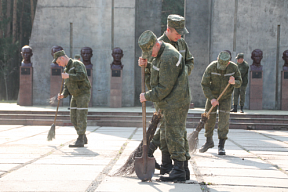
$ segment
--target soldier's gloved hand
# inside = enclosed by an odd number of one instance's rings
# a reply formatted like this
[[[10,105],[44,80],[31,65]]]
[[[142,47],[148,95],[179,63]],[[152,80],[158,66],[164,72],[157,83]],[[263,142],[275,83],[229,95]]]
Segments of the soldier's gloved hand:
[[[144,59],[141,57],[140,56],[138,60],[138,64],[141,68],[143,65],[146,69],[147,65],[147,59]]]
[[[219,103],[216,99],[212,99],[211,101],[211,105],[215,107],[215,106],[219,105]]]
[[[58,96],[57,99],[59,100],[64,98],[64,95],[63,94],[59,94],[58,92]]]
[[[62,73],[62,78],[65,79],[69,78],[69,74],[67,73]]]
[[[235,77],[234,76],[230,76],[229,81],[230,84],[235,84]]]
[[[146,99],[144,93],[141,93],[139,97],[141,103],[146,101]]]

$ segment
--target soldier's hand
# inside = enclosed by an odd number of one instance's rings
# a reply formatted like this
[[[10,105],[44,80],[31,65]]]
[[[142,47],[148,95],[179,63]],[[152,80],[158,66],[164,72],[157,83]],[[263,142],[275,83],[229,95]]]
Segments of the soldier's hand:
[[[215,107],[215,106],[219,105],[219,103],[216,99],[212,99],[211,101],[211,105]]]
[[[59,94],[58,92],[58,96],[57,99],[59,100],[64,98],[64,95],[63,94]]]
[[[145,97],[144,93],[141,93],[139,97],[141,103],[147,101]]]
[[[69,78],[69,74],[67,73],[62,73],[62,78],[65,79]]]
[[[231,76],[230,75],[229,83],[231,84],[235,84],[235,77]]]
[[[146,69],[147,65],[147,59],[144,59],[141,57],[140,56],[138,60],[138,64],[141,68],[143,65]]]

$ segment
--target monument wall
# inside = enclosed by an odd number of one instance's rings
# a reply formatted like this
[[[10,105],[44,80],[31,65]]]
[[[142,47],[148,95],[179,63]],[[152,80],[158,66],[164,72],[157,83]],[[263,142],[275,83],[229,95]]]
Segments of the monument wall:
[[[280,103],[281,70],[284,63],[282,59],[282,52],[288,48],[288,41],[287,37],[288,29],[288,17],[287,15],[288,1],[280,0],[271,1],[267,0],[210,0],[198,1],[194,0],[192,1],[187,1],[186,12],[186,18],[187,28],[191,34],[185,36],[192,54],[195,58],[195,66],[192,75],[189,79],[193,94],[193,102],[198,105],[204,107],[204,101],[201,86],[198,84],[201,80],[202,75],[204,70],[211,61],[216,60],[220,51],[225,50],[230,50],[232,54],[232,61],[236,62],[235,58],[238,53],[243,52],[245,55],[245,59],[250,66],[252,64],[251,53],[254,49],[261,49],[263,52],[263,58],[261,63],[263,66],[263,109],[279,109]],[[245,108],[249,108],[249,83],[246,94]],[[209,63],[207,58],[209,54]],[[276,70],[278,64],[278,72]]]

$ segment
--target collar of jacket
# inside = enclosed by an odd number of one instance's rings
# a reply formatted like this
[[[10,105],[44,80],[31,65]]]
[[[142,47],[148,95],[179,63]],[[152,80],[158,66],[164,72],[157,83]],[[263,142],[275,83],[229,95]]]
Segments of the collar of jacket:
[[[71,58],[70,58],[66,66],[67,69],[71,68],[72,64],[72,62],[73,62]]]
[[[166,30],[163,34],[163,40],[162,38],[163,41],[172,45],[175,47],[176,44],[177,46],[178,42],[177,40],[177,42],[171,41],[170,40],[167,36],[166,34]]]
[[[165,44],[162,40],[162,43],[159,51],[156,58],[159,58],[162,54],[165,48]]]

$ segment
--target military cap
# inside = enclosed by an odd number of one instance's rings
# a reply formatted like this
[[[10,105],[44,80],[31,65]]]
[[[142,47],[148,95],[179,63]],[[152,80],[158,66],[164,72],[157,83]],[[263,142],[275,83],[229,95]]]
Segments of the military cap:
[[[173,14],[172,14],[167,17],[167,21],[168,27],[174,28],[180,35],[183,35],[189,33],[185,26],[185,18],[179,15]]]
[[[217,69],[221,70],[225,70],[227,66],[228,62],[229,64],[230,58],[230,54],[228,52],[224,51],[222,51],[218,56],[218,58]]]
[[[52,63],[56,63],[56,61],[59,57],[64,56],[66,55],[64,51],[65,50],[61,50],[59,51],[54,53],[54,61],[53,59]]]
[[[238,53],[236,57],[236,59],[243,58],[244,58],[244,53]]]
[[[138,44],[139,46],[142,50],[142,58],[145,59],[146,59],[151,56],[152,52],[152,49],[155,44],[157,40],[157,38],[155,34],[151,31],[149,30],[145,30],[140,36],[138,40]]]
[[[75,54],[74,59],[80,59],[80,54]]]

